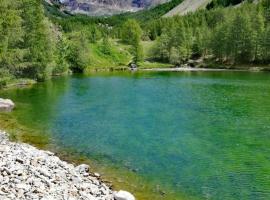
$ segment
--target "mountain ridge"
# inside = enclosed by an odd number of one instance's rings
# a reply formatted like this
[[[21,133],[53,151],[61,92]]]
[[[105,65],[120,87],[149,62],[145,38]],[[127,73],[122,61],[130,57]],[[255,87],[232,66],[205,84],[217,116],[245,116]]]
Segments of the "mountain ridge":
[[[47,2],[51,4],[58,5],[61,10],[64,10],[74,14],[78,13],[82,14],[86,14],[90,16],[102,16],[118,14],[126,12],[135,12],[140,10],[147,9],[170,1],[172,0],[46,0]]]

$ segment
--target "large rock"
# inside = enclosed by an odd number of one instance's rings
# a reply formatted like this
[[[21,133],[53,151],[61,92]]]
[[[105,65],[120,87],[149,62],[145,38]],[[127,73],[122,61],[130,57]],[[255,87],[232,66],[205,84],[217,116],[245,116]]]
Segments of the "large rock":
[[[120,190],[119,192],[115,192],[114,194],[114,198],[117,200],[135,200],[135,197],[130,193],[129,192]]]
[[[12,110],[15,106],[15,104],[9,99],[4,99],[0,98],[0,111],[6,111],[8,112]]]
[[[83,164],[80,165],[75,168],[75,172],[76,170],[78,173],[83,174],[88,173],[90,168],[89,169],[89,165]]]

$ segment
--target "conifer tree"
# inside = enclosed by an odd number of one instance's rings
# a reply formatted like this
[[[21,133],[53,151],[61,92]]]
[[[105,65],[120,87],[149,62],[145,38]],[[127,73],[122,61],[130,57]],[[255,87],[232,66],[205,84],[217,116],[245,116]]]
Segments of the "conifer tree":
[[[5,71],[5,75],[10,73],[15,75],[19,70],[20,64],[23,60],[24,51],[20,46],[24,33],[22,25],[22,21],[20,8],[21,6],[21,2],[17,0],[12,1],[6,0],[2,0],[0,4],[0,70]]]
[[[250,20],[246,13],[239,13],[234,16],[231,26],[229,30],[228,45],[231,49],[230,50],[230,55],[232,59],[236,62],[248,62],[252,60],[253,56],[253,49],[254,45],[252,35],[252,28]]]
[[[55,45],[55,41],[53,41],[52,31],[50,29],[50,25],[49,21],[45,17],[43,8],[40,0],[23,0],[23,13],[24,25],[26,33],[24,39],[24,44],[27,49],[29,53],[27,57],[27,61],[29,62],[29,67],[28,74],[30,71],[34,79],[40,80],[44,80],[48,78],[51,74],[53,69],[54,55],[53,56]]]

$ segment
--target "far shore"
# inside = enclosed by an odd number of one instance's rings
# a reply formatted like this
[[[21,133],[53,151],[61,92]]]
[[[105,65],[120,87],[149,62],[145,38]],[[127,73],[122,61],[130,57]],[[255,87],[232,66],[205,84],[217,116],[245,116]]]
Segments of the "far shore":
[[[157,67],[147,67],[139,66],[138,68],[132,69],[128,67],[123,67],[101,68],[94,68],[89,71],[86,72],[85,75],[94,73],[101,72],[128,71],[141,71],[166,72],[222,72],[226,71],[245,72],[269,72],[270,70],[270,64],[269,66],[265,65],[266,66],[258,65],[252,65],[244,66],[246,65],[232,66],[222,66],[218,68],[196,67],[173,67],[168,65],[168,68],[167,66]],[[0,91],[2,89],[23,88],[28,87],[37,83],[37,81],[28,79],[19,79],[21,80],[16,80],[12,81],[4,87],[0,87]],[[54,77],[59,77],[59,75],[58,75]]]
[[[182,72],[189,71],[252,71],[248,69],[233,69],[217,68],[195,68],[187,67],[181,68],[183,67],[178,67],[176,68],[153,68],[137,69],[140,71],[161,71],[176,72],[181,71],[179,72],[184,71]]]

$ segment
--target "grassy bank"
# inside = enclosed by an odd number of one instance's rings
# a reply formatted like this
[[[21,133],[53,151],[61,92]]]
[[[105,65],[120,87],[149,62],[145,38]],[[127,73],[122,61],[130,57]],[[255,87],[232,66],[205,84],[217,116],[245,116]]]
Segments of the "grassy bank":
[[[103,41],[99,41],[95,43],[91,43],[89,44],[90,50],[91,55],[89,64],[85,70],[86,73],[91,71],[94,70],[101,69],[99,70],[106,69],[113,69],[124,68],[128,66],[132,59],[132,57],[129,51],[130,47],[127,45],[122,44],[122,43],[117,40],[110,40],[108,46],[106,47],[104,46]]]

